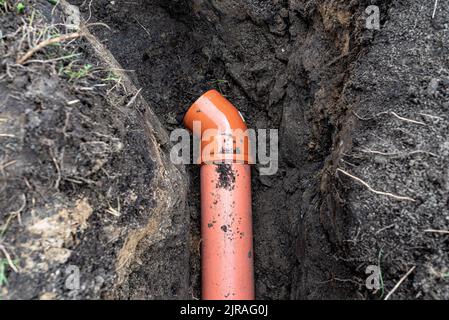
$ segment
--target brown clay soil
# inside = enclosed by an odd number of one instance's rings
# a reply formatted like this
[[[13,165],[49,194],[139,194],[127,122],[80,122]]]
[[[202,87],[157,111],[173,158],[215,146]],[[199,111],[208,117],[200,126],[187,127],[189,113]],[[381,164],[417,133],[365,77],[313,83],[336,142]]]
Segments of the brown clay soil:
[[[44,0],[28,0],[25,11],[19,14],[11,2],[0,10],[0,272],[8,281],[0,284],[0,293],[4,298],[63,299],[103,298],[118,299],[196,299],[200,297],[200,256],[199,167],[171,165],[169,133],[180,126],[185,111],[200,94],[211,88],[217,89],[237,106],[252,129],[279,129],[279,171],[273,176],[259,176],[259,165],[254,165],[252,173],[256,294],[259,299],[382,299],[409,270],[414,269],[391,298],[401,299],[449,299],[449,236],[439,231],[449,231],[449,142],[448,138],[449,84],[449,0],[441,0],[433,17],[433,5],[421,1],[317,0],[133,0],[62,1],[56,6]],[[83,37],[46,47],[21,66],[15,60],[41,40],[82,29]],[[380,6],[381,30],[365,29],[365,8],[370,5]],[[372,292],[366,286],[366,266],[376,266],[381,272],[381,288]],[[74,289],[68,283],[74,267],[80,271],[80,288]],[[224,182],[230,179],[223,167]]]

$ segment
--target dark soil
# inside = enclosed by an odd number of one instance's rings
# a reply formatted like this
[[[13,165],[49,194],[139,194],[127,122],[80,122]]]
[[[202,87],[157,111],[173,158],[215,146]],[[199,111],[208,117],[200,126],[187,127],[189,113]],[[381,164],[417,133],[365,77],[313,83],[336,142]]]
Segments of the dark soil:
[[[1,220],[20,209],[21,193],[26,196],[26,207],[20,211],[52,218],[51,212],[86,212],[87,224],[82,220],[58,248],[61,259],[25,278],[9,270],[10,286],[6,296],[37,298],[47,291],[59,297],[72,297],[63,286],[62,265],[80,265],[88,275],[88,284],[73,297],[88,297],[167,299],[200,297],[200,256],[199,167],[174,168],[166,158],[168,147],[166,132],[180,127],[185,110],[205,91],[215,87],[238,107],[251,129],[279,128],[280,153],[279,170],[275,176],[260,176],[255,164],[252,176],[256,294],[258,299],[378,299],[384,297],[407,271],[416,267],[393,296],[397,298],[448,298],[448,235],[424,231],[428,229],[449,230],[448,137],[448,45],[449,5],[443,0],[432,19],[433,6],[417,0],[404,1],[284,0],[275,1],[247,0],[180,0],[90,1],[73,0],[88,23],[101,22],[108,26],[95,25],[89,29],[109,50],[132,81],[107,99],[111,85],[84,92],[107,76],[85,77],[74,84],[55,75],[54,65],[32,64],[34,72],[18,67],[9,70],[8,56],[3,57],[0,96],[23,97],[17,102],[3,104],[1,113],[23,121],[1,123],[1,127],[22,135],[20,145],[7,136],[1,163],[14,159],[19,163],[6,169],[8,181],[1,196]],[[13,236],[24,227],[14,223],[4,241],[14,252],[13,257],[27,256],[22,249],[32,235]],[[380,6],[381,31],[365,30],[364,10],[370,3]],[[373,292],[365,287],[365,268],[371,264],[380,267],[383,287]],[[11,14],[2,16],[2,34],[14,34],[19,21]],[[83,55],[80,64],[99,60],[88,43],[77,42]],[[219,168],[224,186],[233,181],[225,165]],[[366,184],[374,190],[414,199],[403,200],[369,191]],[[122,214],[118,217],[103,212],[117,207],[119,198]],[[68,108],[64,102],[79,99],[79,106]],[[50,276],[59,280],[43,290]],[[138,92],[137,106],[127,105]],[[185,187],[182,176],[189,176],[189,185]],[[40,258],[32,257],[31,262],[40,266]],[[366,181],[364,185],[344,172]],[[1,50],[16,52],[2,45]]]
[[[348,72],[348,66],[359,52],[357,36],[360,26],[348,18],[364,8],[360,5],[331,4],[324,1],[301,3],[246,1],[153,1],[122,2],[99,1],[81,6],[86,18],[91,14],[91,21],[102,21],[112,29],[98,28],[95,33],[107,46],[125,69],[131,70],[137,85],[169,130],[181,126],[180,120],[189,106],[201,94],[212,87],[218,89],[239,108],[251,128],[276,128],[280,130],[281,151],[280,170],[275,176],[259,176],[257,165],[253,173],[253,201],[256,284],[257,297],[263,299],[318,298],[351,298],[351,285],[333,282],[333,277],[346,278],[351,276],[342,264],[338,264],[331,254],[332,246],[319,219],[321,197],[317,178],[329,153],[336,123],[342,115],[336,102]],[[192,248],[190,268],[193,297],[199,297],[199,257],[197,249],[199,245],[199,190],[198,167],[192,167],[190,193]],[[322,22],[333,18],[334,13],[340,21],[334,25]],[[329,66],[329,62],[337,58],[338,62]]]
[[[280,130],[281,156],[279,173],[272,177],[259,177],[256,165],[253,176],[256,279],[257,297],[274,299],[381,297],[385,290],[391,288],[412,264],[422,263],[427,273],[419,276],[425,289],[404,288],[405,296],[444,297],[445,280],[439,279],[441,285],[431,288],[425,281],[432,281],[431,273],[446,275],[447,260],[442,261],[445,237],[425,234],[410,225],[447,229],[447,220],[443,217],[433,224],[418,211],[423,210],[433,217],[436,212],[447,212],[447,192],[441,189],[445,184],[436,175],[433,182],[422,179],[431,172],[445,172],[443,153],[438,152],[438,145],[445,146],[444,122],[425,127],[427,132],[404,140],[412,133],[399,133],[389,138],[384,134],[392,130],[389,124],[383,130],[376,119],[353,126],[357,121],[350,111],[359,109],[357,101],[372,101],[362,107],[371,115],[388,110],[409,115],[421,111],[440,116],[446,114],[440,105],[446,99],[443,66],[447,64],[445,39],[447,12],[440,8],[435,19],[429,19],[430,6],[423,8],[418,0],[412,3],[368,1],[180,1],[152,1],[117,4],[102,0],[92,6],[93,17],[108,24],[113,30],[99,30],[98,34],[124,67],[133,70],[146,98],[169,128],[180,126],[173,119],[180,119],[191,102],[207,89],[217,88],[237,105],[251,128],[276,128]],[[424,154],[392,160],[376,157],[342,159],[343,152],[350,151],[353,135],[355,147],[371,145],[374,136],[388,144],[391,139],[395,143],[380,151],[404,152],[403,143],[421,142],[415,148],[441,155],[437,158]],[[366,178],[378,188],[427,198],[425,206],[420,201],[413,205],[374,195],[362,189],[352,192],[347,188],[355,183],[343,176],[338,183],[333,177],[338,166]],[[365,267],[371,264],[381,266],[385,288],[372,295],[364,289]],[[385,31],[377,33],[363,28],[363,11],[370,4],[379,4]],[[192,247],[197,247],[199,214],[196,190],[190,198],[193,240]],[[191,272],[194,297],[199,295],[198,268],[199,256],[192,254]],[[191,168],[191,189],[198,190],[197,168]],[[384,211],[384,219],[368,220],[370,208],[376,208],[377,215]],[[424,59],[428,66],[409,68],[413,59]],[[418,29],[409,27],[419,19],[424,19]],[[356,234],[363,238],[363,231],[369,241],[353,240]],[[382,236],[376,232],[392,224],[396,227],[382,231]],[[405,178],[414,165],[413,179]],[[432,79],[436,79],[434,89],[427,89]],[[414,243],[414,251],[405,246]],[[425,148],[432,141],[434,149]],[[357,166],[353,171],[346,163]],[[434,90],[429,100],[428,90]],[[401,184],[396,176],[404,177]],[[379,170],[388,176],[374,173]]]
[[[381,267],[386,290],[390,290],[406,272],[415,267],[413,272],[394,295],[395,299],[449,299],[449,237],[444,234],[425,231],[429,229],[440,230],[449,230],[449,173],[448,152],[449,130],[448,124],[449,98],[449,1],[440,1],[433,19],[434,2],[407,1],[398,3],[389,10],[388,22],[377,36],[376,40],[364,57],[356,63],[352,77],[342,98],[362,120],[358,120],[351,134],[353,141],[351,151],[346,147],[339,166],[370,184],[375,189],[410,197],[416,201],[401,201],[376,195],[339,173],[341,192],[344,196],[345,212],[352,212],[347,240],[349,254],[346,258],[354,268],[370,263]],[[395,114],[412,121],[398,119]]]
[[[72,31],[56,24],[67,23],[68,15],[53,7],[48,1],[31,2],[21,16],[12,9],[0,12],[1,39],[0,92],[1,171],[0,214],[0,257],[7,283],[0,283],[0,298],[19,299],[71,299],[131,296],[138,298],[140,287],[134,286],[132,291],[127,289],[128,282],[136,280],[131,271],[138,269],[140,261],[147,259],[145,271],[137,274],[160,274],[160,263],[165,263],[164,272],[169,276],[145,284],[153,298],[188,296],[188,270],[182,271],[188,262],[188,218],[184,214],[185,183],[179,171],[172,166],[159,147],[163,142],[163,130],[145,101],[138,95],[138,91],[107,55],[107,51],[101,49],[102,57],[97,56],[92,42],[81,40],[49,47],[37,53],[24,65],[15,64],[16,57],[24,54],[33,44],[19,39],[34,39],[39,32],[46,38],[46,32],[68,33]],[[79,286],[70,286],[70,276],[79,271]],[[168,187],[177,189],[177,195],[167,193]],[[77,53],[76,58],[59,59]],[[154,255],[161,257],[156,264]]]

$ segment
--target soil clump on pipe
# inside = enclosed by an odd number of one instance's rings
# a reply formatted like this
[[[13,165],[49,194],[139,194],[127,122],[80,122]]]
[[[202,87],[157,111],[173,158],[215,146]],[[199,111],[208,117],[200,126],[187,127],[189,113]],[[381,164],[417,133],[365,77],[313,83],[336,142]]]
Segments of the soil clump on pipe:
[[[235,173],[232,169],[232,166],[229,164],[221,164],[217,166],[216,170],[219,175],[218,178],[217,188],[222,188],[226,189],[231,190],[234,188],[235,182]]]

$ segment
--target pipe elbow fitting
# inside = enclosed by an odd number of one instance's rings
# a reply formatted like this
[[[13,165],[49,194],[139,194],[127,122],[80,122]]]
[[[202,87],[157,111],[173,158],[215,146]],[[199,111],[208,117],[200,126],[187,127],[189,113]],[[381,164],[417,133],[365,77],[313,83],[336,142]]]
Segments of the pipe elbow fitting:
[[[235,299],[240,300],[253,300],[255,296],[254,283],[253,239],[252,222],[251,171],[250,162],[249,133],[245,122],[239,111],[228,100],[215,90],[210,90],[201,96],[188,110],[183,120],[185,127],[191,131],[195,137],[199,138],[201,147],[199,159],[202,165],[200,169],[201,215],[201,257],[202,299],[209,300]],[[199,145],[198,141],[194,141],[194,146]]]
[[[233,162],[249,163],[250,157],[250,150],[247,126],[242,116],[235,106],[219,93],[215,90],[210,90],[201,96],[188,110],[184,118],[183,123],[186,128],[201,139],[201,163],[208,163],[224,162],[228,161]]]

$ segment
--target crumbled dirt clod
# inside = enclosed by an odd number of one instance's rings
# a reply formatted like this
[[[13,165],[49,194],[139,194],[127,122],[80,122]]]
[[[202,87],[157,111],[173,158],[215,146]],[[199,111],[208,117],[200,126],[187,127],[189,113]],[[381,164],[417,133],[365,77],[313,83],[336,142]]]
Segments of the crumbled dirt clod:
[[[220,164],[216,166],[216,171],[218,174],[217,188],[221,188],[229,190],[233,190],[235,186],[235,173],[232,168],[233,167],[229,164]]]

